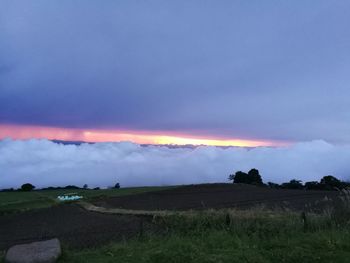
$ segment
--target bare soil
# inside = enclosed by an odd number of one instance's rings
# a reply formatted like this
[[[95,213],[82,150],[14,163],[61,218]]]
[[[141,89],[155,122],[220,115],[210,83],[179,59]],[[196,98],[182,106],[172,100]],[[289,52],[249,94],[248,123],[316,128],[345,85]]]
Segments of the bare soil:
[[[94,205],[110,208],[119,208],[137,210],[195,210],[213,208],[213,209],[228,208],[248,209],[254,206],[263,205],[269,208],[286,208],[294,210],[320,211],[328,204],[325,199],[333,199],[338,196],[338,192],[334,191],[315,191],[297,190],[273,189],[266,187],[238,184],[204,184],[200,185],[192,185],[175,188],[167,190],[151,192],[135,195],[106,198],[94,201]]]
[[[111,215],[99,213],[89,212],[78,206],[73,204],[65,204],[48,208],[30,211],[22,213],[0,216],[0,250],[4,250],[15,244],[27,243],[35,241],[44,240],[56,237],[65,245],[74,248],[84,248],[100,246],[109,242],[138,237],[141,231],[145,234],[148,230],[153,232],[158,231],[157,227],[151,223],[151,218],[127,215]]]

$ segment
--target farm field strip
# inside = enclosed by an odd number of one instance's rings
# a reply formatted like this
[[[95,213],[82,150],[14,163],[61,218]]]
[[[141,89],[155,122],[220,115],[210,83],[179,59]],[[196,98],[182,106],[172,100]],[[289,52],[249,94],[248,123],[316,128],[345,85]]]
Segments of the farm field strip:
[[[204,185],[185,186],[167,190],[154,192],[150,192],[129,196],[119,196],[102,199],[96,199],[91,201],[95,206],[113,209],[156,211],[162,210],[173,211],[194,210],[230,208],[248,208],[259,205],[266,205],[271,208],[284,206],[284,207],[302,211],[306,208],[322,209],[330,199],[336,199],[339,193],[335,191],[276,190],[264,187],[258,187],[246,185],[218,184],[214,184],[210,186]]]

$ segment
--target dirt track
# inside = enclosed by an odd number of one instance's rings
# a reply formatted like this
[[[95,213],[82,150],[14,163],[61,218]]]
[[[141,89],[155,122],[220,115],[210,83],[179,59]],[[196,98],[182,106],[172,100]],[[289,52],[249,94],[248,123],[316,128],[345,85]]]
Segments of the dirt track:
[[[217,209],[222,208],[249,208],[256,205],[263,204],[270,208],[280,207],[298,210],[320,210],[325,203],[321,201],[326,197],[334,198],[339,194],[334,191],[314,191],[296,190],[272,189],[265,187],[259,187],[247,185],[219,184],[204,184],[202,185],[190,185],[162,191],[145,193],[136,195],[124,196],[100,199],[94,202],[95,205],[110,208],[119,208],[139,210],[177,210],[202,209],[213,208]]]
[[[76,205],[70,204],[66,204],[49,208],[17,214],[13,214],[4,216],[0,216],[0,250],[5,249],[12,245],[16,244],[25,243],[57,237],[66,245],[76,248],[81,248],[99,246],[107,243],[113,240],[121,240],[139,236],[142,220],[142,227],[143,231],[158,231],[149,218],[124,215],[109,215],[98,213],[89,212]]]

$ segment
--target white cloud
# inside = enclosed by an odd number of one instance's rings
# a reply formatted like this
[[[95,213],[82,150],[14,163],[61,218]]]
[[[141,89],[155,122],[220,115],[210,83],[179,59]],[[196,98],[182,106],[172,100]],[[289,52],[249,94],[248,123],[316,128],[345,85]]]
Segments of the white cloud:
[[[194,149],[182,148],[171,149],[166,147],[154,146],[145,147],[128,142],[114,143],[83,144],[79,146],[57,144],[47,140],[29,140],[25,141],[3,140],[0,144],[0,188],[17,187],[24,183],[29,182],[38,187],[55,186],[64,186],[70,184],[81,186],[85,183],[92,187],[104,187],[114,185],[117,181],[123,186],[162,185],[187,184],[213,182],[227,182],[228,175],[238,170],[247,171],[252,168],[258,168],[265,182],[270,181],[281,183],[294,178],[305,181],[318,180],[324,175],[332,174],[344,180],[350,179],[350,147],[332,145],[322,141],[299,143],[289,147],[271,148],[257,148],[253,149],[237,148],[198,147]]]

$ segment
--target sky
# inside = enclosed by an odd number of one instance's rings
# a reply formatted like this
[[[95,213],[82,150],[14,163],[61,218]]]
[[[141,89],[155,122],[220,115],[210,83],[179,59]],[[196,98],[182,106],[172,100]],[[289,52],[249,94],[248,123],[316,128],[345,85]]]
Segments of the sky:
[[[122,186],[183,184],[189,183],[226,182],[229,174],[241,170],[259,169],[264,181],[285,182],[295,178],[305,181],[318,180],[323,176],[331,174],[345,180],[350,180],[350,73],[350,2],[343,0],[294,1],[226,0],[146,0],[142,1],[40,0],[32,1],[0,0],[0,188],[17,187],[29,181],[39,187],[73,184],[106,187],[120,182]],[[93,142],[97,144],[67,145],[52,143],[52,139]],[[198,147],[164,147],[157,144],[202,145]],[[218,148],[214,146],[244,146]]]
[[[33,1],[1,0],[0,5],[0,138],[28,139],[33,138],[97,141],[132,141],[136,143],[162,143],[253,146],[278,146],[317,140],[339,145],[350,144],[350,91],[349,87],[350,49],[350,2],[345,0],[293,1],[183,0],[175,1],[153,0],[137,1],[41,0]]]

